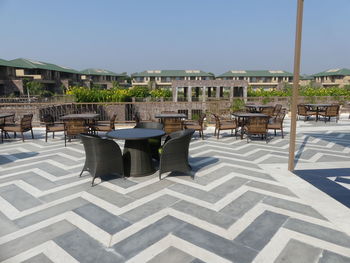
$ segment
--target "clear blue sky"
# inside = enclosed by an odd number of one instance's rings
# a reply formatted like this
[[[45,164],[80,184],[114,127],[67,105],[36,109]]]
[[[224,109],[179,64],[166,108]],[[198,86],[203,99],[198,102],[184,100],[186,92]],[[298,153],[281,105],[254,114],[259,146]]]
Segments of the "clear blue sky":
[[[34,59],[72,67],[79,70],[90,67],[103,68],[118,72],[126,71],[130,73],[151,69],[200,69],[218,74],[233,69],[283,69],[292,72],[293,62],[296,7],[297,0],[123,0],[7,0],[0,0],[0,58],[11,59],[21,57]],[[350,68],[350,0],[305,0],[302,60],[302,72],[309,74],[332,68],[345,67]]]

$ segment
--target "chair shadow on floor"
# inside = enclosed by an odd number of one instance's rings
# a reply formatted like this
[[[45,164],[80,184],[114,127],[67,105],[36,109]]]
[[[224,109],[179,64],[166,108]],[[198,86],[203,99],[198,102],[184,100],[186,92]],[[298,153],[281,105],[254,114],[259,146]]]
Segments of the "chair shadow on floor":
[[[294,173],[298,176],[311,184],[328,195],[341,203],[349,208],[350,208],[350,172],[350,168],[333,168],[331,169],[324,169],[302,170],[295,170]],[[348,186],[349,188],[347,188],[338,183],[342,183]]]

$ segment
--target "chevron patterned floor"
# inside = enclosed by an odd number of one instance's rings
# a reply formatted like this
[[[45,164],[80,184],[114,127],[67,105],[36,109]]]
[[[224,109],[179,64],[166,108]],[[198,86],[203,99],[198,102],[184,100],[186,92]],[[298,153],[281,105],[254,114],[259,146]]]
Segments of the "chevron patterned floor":
[[[208,128],[205,141],[194,137],[191,143],[190,151],[194,180],[187,175],[169,174],[160,182],[156,175],[140,178],[116,179],[99,183],[95,187],[90,186],[91,178],[88,174],[78,177],[84,161],[83,146],[77,141],[72,141],[65,149],[61,134],[45,143],[42,129],[35,129],[36,140],[27,139],[25,143],[14,139],[5,141],[0,147],[0,262],[173,262],[215,262],[295,262],[302,263],[350,262],[350,210],[341,200],[350,200],[349,179],[346,168],[350,168],[350,122],[344,118],[338,124],[332,123],[298,122],[297,176],[286,171],[289,137],[271,136],[271,142],[254,141],[247,143],[225,134],[218,140],[212,136],[212,129]],[[326,180],[344,190],[339,200],[316,183],[315,174],[326,174]],[[342,169],[342,173],[337,174],[336,169]],[[287,119],[286,132],[290,128]]]

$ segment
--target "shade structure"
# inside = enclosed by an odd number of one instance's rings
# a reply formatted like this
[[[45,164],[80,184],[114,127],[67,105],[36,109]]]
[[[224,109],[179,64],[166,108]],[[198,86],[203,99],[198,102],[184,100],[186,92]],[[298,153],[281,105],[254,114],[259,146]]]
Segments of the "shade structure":
[[[300,71],[301,49],[302,30],[303,14],[303,8],[304,0],[297,0],[298,2],[297,13],[296,30],[295,43],[294,64],[293,90],[292,94],[291,113],[291,123],[290,134],[289,153],[288,170],[293,172],[295,165],[295,155],[296,133],[296,121],[297,105],[299,97],[299,87]]]

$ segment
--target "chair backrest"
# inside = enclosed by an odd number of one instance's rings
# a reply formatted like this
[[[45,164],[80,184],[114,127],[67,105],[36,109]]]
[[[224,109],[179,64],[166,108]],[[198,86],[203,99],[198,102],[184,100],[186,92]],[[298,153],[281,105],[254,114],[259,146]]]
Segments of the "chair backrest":
[[[282,104],[276,104],[274,108],[274,110],[273,114],[276,116],[279,114],[282,109]]]
[[[70,120],[65,120],[64,123],[66,134],[66,135],[71,136],[77,135],[82,133],[86,133],[87,132],[87,128],[85,124],[85,120],[79,119],[68,119]]]
[[[155,129],[162,130],[164,126],[162,123],[156,122],[139,122],[139,124],[138,122],[134,128],[138,128]]]
[[[177,112],[175,111],[162,111],[161,114],[177,114]]]
[[[326,115],[329,116],[335,116],[339,115],[339,113],[340,105],[336,104],[326,107]]]
[[[203,113],[199,116],[201,117],[198,119],[198,123],[202,128],[203,126],[203,124],[206,117],[206,115],[207,114]]]
[[[84,133],[81,133],[80,136],[84,147],[85,153],[85,163],[84,167],[89,169],[90,173],[93,174],[95,173],[96,167],[96,157],[94,143],[93,143],[95,138],[101,138],[97,135],[88,134]]]
[[[176,156],[176,154],[185,154],[187,158],[188,156],[189,144],[193,135],[195,131],[194,129],[184,129],[186,130],[177,131],[170,134],[169,135],[166,141],[163,146],[163,153],[161,154],[174,154],[174,159]]]
[[[117,114],[113,114],[110,120],[110,127],[113,131],[115,127],[115,122]]]
[[[134,119],[136,124],[139,124],[137,123],[141,122],[141,120],[139,112],[136,112],[134,115]]]
[[[46,125],[50,125],[54,124],[54,117],[50,114],[45,114],[42,119],[42,120]]]
[[[26,130],[30,130],[32,127],[32,122],[33,114],[27,114],[23,116],[20,122],[21,129],[24,131]]]
[[[274,107],[265,107],[267,108],[263,108],[261,112],[263,114],[267,114],[265,115],[272,116],[274,113]]]
[[[283,123],[284,119],[286,115],[286,111],[285,110],[281,110],[277,115],[275,118],[275,122],[279,123]]]
[[[306,115],[307,113],[307,107],[303,104],[298,104],[297,106],[298,114],[301,115]]]
[[[246,126],[248,130],[248,133],[257,134],[262,134],[266,133],[267,129],[267,125],[269,120],[269,118],[265,117],[258,116],[254,117],[251,117],[249,118]]]
[[[220,121],[220,117],[218,115],[214,114],[212,114],[215,120],[216,126],[216,127],[220,127],[220,123],[221,125]]]

